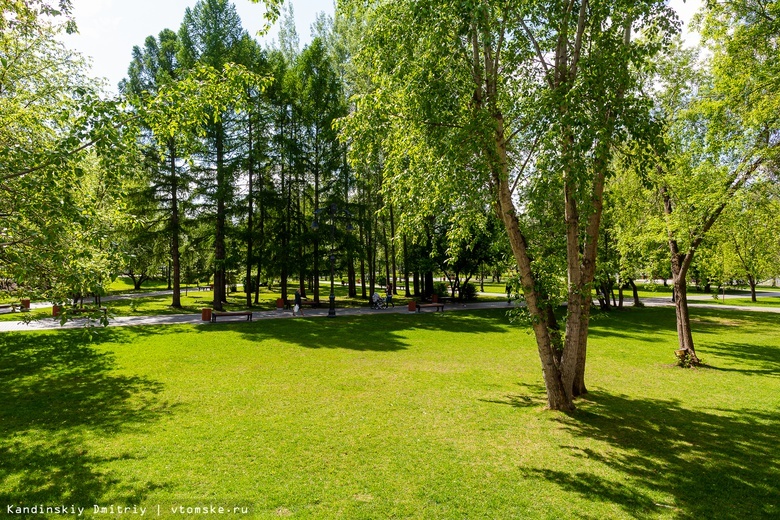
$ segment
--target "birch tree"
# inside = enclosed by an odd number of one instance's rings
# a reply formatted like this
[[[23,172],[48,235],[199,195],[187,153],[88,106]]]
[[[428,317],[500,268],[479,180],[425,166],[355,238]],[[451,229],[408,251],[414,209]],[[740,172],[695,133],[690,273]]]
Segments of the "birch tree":
[[[372,85],[356,99],[357,109],[348,123],[355,157],[367,155],[359,142],[373,143],[377,133],[387,154],[387,173],[399,206],[420,208],[401,220],[408,227],[421,225],[428,209],[453,202],[451,195],[456,190],[462,219],[490,204],[503,223],[513,252],[541,361],[550,409],[573,410],[573,398],[586,391],[584,379],[588,325],[604,184],[614,147],[630,131],[639,131],[648,107],[635,93],[635,73],[658,49],[673,26],[671,13],[660,1],[596,3],[575,0],[526,3],[498,1],[468,1],[455,4],[431,1],[371,2],[363,13],[364,33],[363,50],[353,58],[362,73],[372,78]],[[553,320],[554,302],[544,284],[553,284],[536,267],[539,260],[525,224],[535,196],[543,191],[557,208],[563,232],[552,239],[565,242],[568,310],[564,335]],[[633,32],[654,32],[655,38],[632,40]],[[338,7],[359,12],[360,3],[344,2]]]

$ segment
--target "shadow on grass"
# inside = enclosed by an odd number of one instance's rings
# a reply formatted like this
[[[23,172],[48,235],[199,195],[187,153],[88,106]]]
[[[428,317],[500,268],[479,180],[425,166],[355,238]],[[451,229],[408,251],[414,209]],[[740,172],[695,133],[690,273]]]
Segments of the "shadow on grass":
[[[521,388],[522,393],[518,394],[508,394],[499,399],[479,399],[479,401],[487,403],[508,405],[517,408],[539,408],[547,406],[547,396],[545,387],[541,384],[529,384],[518,384]]]
[[[258,341],[273,339],[285,343],[313,349],[334,348],[362,351],[393,352],[406,349],[413,341],[404,336],[413,330],[439,331],[460,334],[511,333],[505,310],[486,310],[466,314],[461,312],[410,314],[394,314],[363,316],[339,316],[333,318],[263,320],[247,323],[225,323],[207,324],[196,329],[205,334],[235,330],[240,332],[247,340]]]
[[[129,503],[140,501],[150,485],[122,482],[97,468],[112,460],[130,457],[126,455],[108,458],[89,453],[87,439],[106,438],[118,433],[134,429],[144,430],[167,410],[157,402],[156,396],[161,390],[161,384],[144,378],[113,374],[115,365],[112,356],[91,346],[81,331],[60,331],[56,334],[34,334],[6,333],[0,335],[0,504],[55,504],[63,502],[87,506],[97,503],[107,496],[118,497]],[[95,341],[110,341],[114,334],[108,330],[101,330]]]
[[[759,338],[763,332],[775,332],[780,324],[780,317],[775,314],[758,312],[716,309],[691,308],[691,320],[697,352],[705,357],[709,352],[720,358],[729,358],[738,362],[747,362],[760,365],[759,369],[745,368],[745,372],[774,373],[780,372],[780,349],[747,341],[728,341],[727,335],[733,338],[735,333]],[[656,307],[637,309],[632,308],[606,313],[597,311],[589,330],[589,338],[620,338],[657,344],[659,340],[659,333],[668,332],[670,347],[676,348],[676,327],[675,310],[671,307]]]
[[[675,330],[675,313],[674,308],[656,307],[645,307],[639,308],[628,307],[621,309],[617,309],[607,312],[593,309],[589,329],[589,338],[620,338],[657,344],[659,331],[670,330],[673,334]]]
[[[601,441],[614,448],[595,451],[569,446],[560,447],[575,457],[596,461],[621,474],[621,479],[608,478],[593,472],[574,473],[546,468],[523,470],[527,477],[544,479],[588,499],[614,504],[635,518],[648,518],[671,512],[678,518],[777,518],[780,513],[780,438],[780,414],[753,410],[724,411],[718,410],[692,410],[681,407],[676,400],[639,399],[597,392],[580,402],[580,410],[559,420],[574,436]]]

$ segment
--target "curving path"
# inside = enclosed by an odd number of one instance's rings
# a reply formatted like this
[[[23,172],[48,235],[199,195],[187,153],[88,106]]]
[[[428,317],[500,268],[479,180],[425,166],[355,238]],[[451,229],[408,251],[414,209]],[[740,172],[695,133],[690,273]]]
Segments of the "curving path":
[[[145,316],[123,316],[112,318],[110,326],[197,324],[210,325],[210,322],[202,322],[200,314],[177,314],[175,315]],[[58,320],[51,318],[44,318],[27,324],[19,321],[0,322],[0,332],[54,330],[64,328],[81,328],[87,325],[87,318],[78,318],[61,326]],[[780,307],[740,306],[705,302],[712,301],[712,296],[692,295],[689,299],[689,307],[742,311],[775,313],[780,315]],[[337,309],[337,316],[355,316],[388,313],[409,313],[406,306],[398,306],[394,308],[379,310],[373,310],[368,307]],[[513,306],[504,302],[484,302],[486,303],[447,304],[446,311],[454,311],[501,308],[508,309]],[[253,313],[253,320],[274,319],[289,319],[293,317],[290,311],[273,311],[257,311]],[[103,298],[103,301],[109,301],[170,294],[172,291],[158,291],[149,293],[116,295]],[[641,301],[647,306],[673,306],[670,296],[645,298]],[[328,307],[305,310],[305,317],[327,317]],[[780,297],[780,292],[771,292],[765,291],[757,294],[764,297]],[[50,306],[48,303],[31,304],[32,309]],[[745,297],[742,295],[726,295],[726,299],[738,297]],[[496,296],[495,294],[485,293],[490,296]],[[429,313],[433,311],[427,310],[422,313]],[[221,323],[229,320],[223,319]]]
[[[164,325],[187,324],[201,324],[208,326],[211,322],[202,322],[200,314],[178,314],[174,315],[146,316],[119,316],[111,319],[110,326]],[[65,328],[81,328],[87,325],[87,318],[77,318],[60,327],[59,321],[52,318],[44,318],[27,324],[18,321],[0,322],[0,332],[49,330]],[[393,308],[378,310],[373,310],[368,307],[352,308],[336,308],[337,316],[355,316],[391,313],[398,314],[411,314],[405,306],[399,306]],[[501,308],[508,309],[512,307],[505,302],[487,302],[485,303],[451,304],[446,305],[446,312],[467,310]],[[253,313],[253,320],[274,319],[299,319],[293,317],[291,311],[273,311],[257,311]],[[313,318],[328,317],[328,307],[313,309],[305,309],[305,318]],[[231,320],[235,322],[243,322],[243,318],[230,318],[220,320],[219,324]],[[434,311],[426,310],[420,314],[428,314]]]

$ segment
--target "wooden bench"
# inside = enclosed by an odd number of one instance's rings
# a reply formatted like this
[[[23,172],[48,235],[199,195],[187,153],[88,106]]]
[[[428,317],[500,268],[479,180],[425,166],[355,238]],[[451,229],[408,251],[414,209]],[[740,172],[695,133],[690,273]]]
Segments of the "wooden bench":
[[[72,308],[67,310],[72,314],[78,314],[89,313],[100,312],[104,315],[108,314],[107,313],[107,308],[105,307],[94,308],[84,307],[78,307]]]
[[[435,308],[437,312],[438,311],[444,312],[444,303],[428,303],[424,304],[417,304],[416,306],[416,310],[419,314],[420,313],[422,308]]]
[[[0,304],[0,310],[11,309],[11,312],[16,312],[16,311],[18,307],[21,311],[22,306],[21,303],[11,303],[7,304]]]
[[[253,313],[250,311],[238,311],[228,312],[216,311],[212,311],[211,316],[211,322],[214,323],[217,321],[217,317],[245,316],[247,321],[252,321],[252,317]]]

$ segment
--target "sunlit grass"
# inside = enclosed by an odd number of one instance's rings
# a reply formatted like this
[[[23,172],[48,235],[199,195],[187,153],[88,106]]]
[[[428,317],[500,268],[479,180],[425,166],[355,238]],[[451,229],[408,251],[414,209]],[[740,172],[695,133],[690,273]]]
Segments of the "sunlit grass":
[[[685,370],[674,367],[674,309],[652,308],[596,315],[590,336],[587,380],[591,391],[572,415],[545,411],[540,366],[532,335],[508,324],[504,311],[260,321],[252,323],[104,329],[90,342],[78,331],[0,334],[0,503],[169,506],[210,504],[249,506],[252,517],[377,518],[768,518],[780,514],[780,324],[775,315],[693,309],[693,323],[698,349],[708,368]]]
[[[749,297],[743,298],[733,298],[706,300],[701,301],[700,303],[716,303],[722,305],[731,305],[745,307],[757,307],[780,308],[780,296],[758,296],[756,301],[754,303]]]

